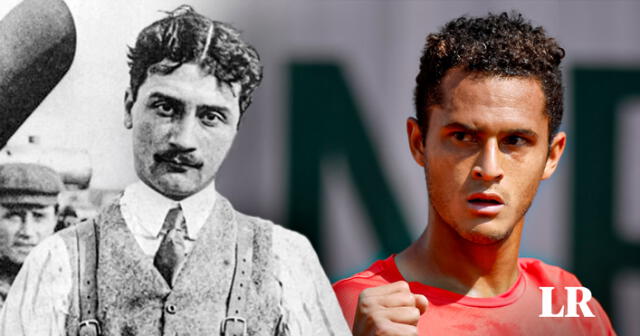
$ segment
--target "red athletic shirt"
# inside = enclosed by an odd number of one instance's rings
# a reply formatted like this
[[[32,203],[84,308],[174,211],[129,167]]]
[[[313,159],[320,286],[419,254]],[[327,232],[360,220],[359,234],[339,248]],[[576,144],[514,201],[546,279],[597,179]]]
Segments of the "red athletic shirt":
[[[506,292],[499,296],[487,298],[473,298],[416,282],[409,282],[412,293],[425,295],[430,304],[418,323],[419,335],[560,335],[564,336],[583,335],[615,335],[608,317],[598,302],[593,298],[588,302],[588,306],[595,317],[539,317],[542,311],[542,291],[537,287],[554,287],[552,298],[553,306],[552,313],[558,313],[562,306],[566,305],[567,295],[564,287],[581,287],[580,283],[574,275],[557,267],[548,265],[536,259],[520,258],[518,263],[520,274],[515,284]],[[334,284],[333,287],[349,325],[352,327],[359,294],[362,290],[404,280],[396,265],[393,255],[387,259],[377,261],[366,270]],[[578,306],[577,311],[581,316],[581,310]]]

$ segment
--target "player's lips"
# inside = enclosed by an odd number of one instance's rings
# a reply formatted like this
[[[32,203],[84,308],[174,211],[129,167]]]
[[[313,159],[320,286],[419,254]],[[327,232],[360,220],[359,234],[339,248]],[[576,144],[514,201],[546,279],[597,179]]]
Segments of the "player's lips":
[[[467,202],[472,212],[478,215],[491,216],[495,216],[504,208],[505,204],[503,200],[500,195],[493,193],[474,193],[467,198]]]

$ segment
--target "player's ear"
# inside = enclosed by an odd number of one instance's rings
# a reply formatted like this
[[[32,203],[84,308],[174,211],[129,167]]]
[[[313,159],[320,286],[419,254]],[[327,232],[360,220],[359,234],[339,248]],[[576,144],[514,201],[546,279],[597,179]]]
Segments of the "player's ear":
[[[546,162],[542,179],[547,179],[551,177],[555,171],[558,165],[560,159],[564,151],[566,144],[566,133],[562,132],[558,132],[553,138],[549,147],[549,151]]]
[[[425,134],[423,134],[423,131],[419,124],[418,120],[412,117],[409,117],[406,123],[408,140],[411,153],[414,159],[419,165],[424,167],[426,163],[426,157],[424,153],[425,143]]]
[[[126,129],[131,129],[132,127],[132,121],[131,110],[133,106],[134,102],[131,89],[129,88],[128,88],[125,93],[124,102],[125,116],[124,114],[124,125]]]

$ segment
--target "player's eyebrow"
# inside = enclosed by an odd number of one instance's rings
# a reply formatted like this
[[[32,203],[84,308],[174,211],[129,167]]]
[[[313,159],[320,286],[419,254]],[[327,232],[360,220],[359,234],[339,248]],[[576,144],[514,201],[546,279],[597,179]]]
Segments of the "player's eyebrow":
[[[442,128],[447,129],[460,129],[468,131],[476,132],[479,131],[476,127],[459,122],[452,122],[447,124]]]
[[[470,132],[481,132],[481,130],[475,126],[469,125],[459,122],[452,122],[445,125],[442,129],[455,129],[464,130]],[[524,136],[533,138],[537,138],[538,134],[534,131],[530,129],[524,128],[515,128],[509,129],[500,133],[509,134],[516,134]]]
[[[536,138],[538,137],[538,134],[534,131],[530,129],[517,128],[515,129],[510,129],[505,132],[506,133],[511,134],[515,134]]]

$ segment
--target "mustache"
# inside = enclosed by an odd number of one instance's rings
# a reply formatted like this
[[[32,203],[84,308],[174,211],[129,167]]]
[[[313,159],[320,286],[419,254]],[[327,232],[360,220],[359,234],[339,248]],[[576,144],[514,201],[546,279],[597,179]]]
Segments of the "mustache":
[[[154,160],[158,161],[162,161],[176,164],[181,165],[189,166],[195,168],[201,168],[204,162],[191,152],[193,151],[187,151],[180,149],[169,149],[164,151],[154,154]]]

